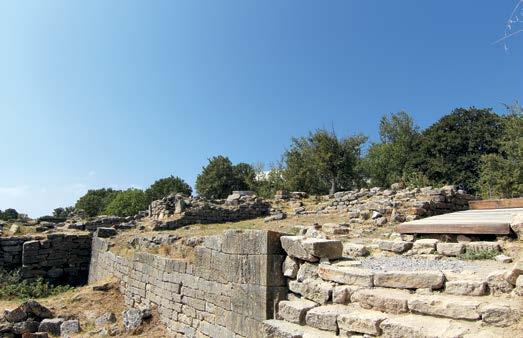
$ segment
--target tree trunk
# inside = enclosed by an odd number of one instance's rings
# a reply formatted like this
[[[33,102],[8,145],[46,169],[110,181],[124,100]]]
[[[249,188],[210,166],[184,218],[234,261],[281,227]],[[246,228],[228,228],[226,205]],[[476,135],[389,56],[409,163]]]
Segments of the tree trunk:
[[[331,186],[329,192],[330,195],[333,195],[336,191],[336,181],[333,177],[333,179],[331,179]]]

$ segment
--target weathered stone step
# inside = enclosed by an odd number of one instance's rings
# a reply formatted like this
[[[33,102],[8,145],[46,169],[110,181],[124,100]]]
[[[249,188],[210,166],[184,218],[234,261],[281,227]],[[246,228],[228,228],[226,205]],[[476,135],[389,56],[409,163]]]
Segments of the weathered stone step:
[[[340,338],[333,332],[325,331],[316,329],[306,326],[302,326],[282,320],[276,320],[266,320],[263,325],[264,333],[264,337],[269,338]]]
[[[409,338],[413,337],[420,338],[455,338],[462,337],[468,334],[476,333],[478,330],[474,324],[465,322],[417,315],[411,314],[387,318],[380,323],[380,328],[382,332],[382,337],[405,338]]]

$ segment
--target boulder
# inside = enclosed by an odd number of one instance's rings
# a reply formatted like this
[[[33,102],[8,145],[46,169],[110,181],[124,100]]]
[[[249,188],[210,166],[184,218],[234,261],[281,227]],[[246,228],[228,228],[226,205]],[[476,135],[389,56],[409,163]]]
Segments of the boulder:
[[[39,322],[32,319],[28,319],[28,320],[22,322],[14,323],[12,327],[12,332],[16,334],[21,335],[25,333],[33,333],[38,332],[38,329],[40,324]]]
[[[443,287],[445,279],[443,273],[439,271],[386,271],[384,272],[376,272],[374,275],[374,285],[376,286],[393,288],[414,289],[422,288],[439,289]]]
[[[503,254],[501,254],[494,257],[494,258],[497,262],[504,263],[510,263],[512,262],[512,258]]]
[[[24,321],[28,318],[26,312],[20,307],[18,307],[12,310],[5,310],[4,313],[4,319],[8,321],[9,322],[14,323]]]
[[[132,309],[125,310],[123,313],[123,321],[124,327],[127,332],[132,332],[139,328],[143,321],[143,311],[135,308],[130,308]]]
[[[462,243],[437,243],[437,250],[438,254],[445,256],[458,256],[464,253],[465,249],[465,245]]]
[[[107,312],[103,314],[95,319],[95,325],[98,326],[103,326],[108,324],[112,324],[116,322],[116,317],[114,313],[110,312]]]
[[[115,228],[105,227],[98,227],[96,230],[96,236],[100,238],[109,238],[117,235],[117,231]]]
[[[512,230],[516,235],[519,240],[523,240],[523,213],[521,212],[513,215],[510,225],[510,227]]]
[[[34,300],[28,300],[21,304],[20,307],[29,317],[35,317],[38,319],[46,319],[51,318],[53,317],[53,313],[47,308],[36,301]]]
[[[61,337],[62,337],[66,338],[71,336],[80,332],[80,324],[78,320],[65,320],[60,327]]]
[[[517,278],[516,282],[516,286],[514,290],[515,295],[519,296],[523,296],[523,275],[521,275]]]
[[[61,326],[62,324],[65,320],[62,318],[54,318],[52,319],[46,319],[42,320],[39,326],[38,331],[43,332],[47,332],[51,334],[56,336],[60,336],[61,332]]]
[[[337,321],[337,317],[342,314],[351,312],[347,306],[343,305],[336,304],[334,305],[327,305],[316,307],[308,311],[306,315],[306,325],[322,330],[332,331],[336,332],[338,329]]]
[[[286,301],[280,301],[278,305],[278,315],[286,321],[302,325],[306,324],[305,323],[305,317],[307,312],[318,305],[314,302],[303,299],[304,300]]]

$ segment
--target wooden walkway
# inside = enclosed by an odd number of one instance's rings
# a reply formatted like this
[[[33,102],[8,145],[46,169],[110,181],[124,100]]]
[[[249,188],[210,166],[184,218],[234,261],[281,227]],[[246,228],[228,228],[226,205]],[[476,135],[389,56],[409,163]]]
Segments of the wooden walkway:
[[[487,234],[506,235],[510,233],[510,223],[514,214],[519,213],[523,213],[523,208],[509,208],[505,209],[497,209],[469,210],[430,217],[423,219],[403,223],[397,226],[397,231],[400,233],[410,234],[414,233],[425,234]]]

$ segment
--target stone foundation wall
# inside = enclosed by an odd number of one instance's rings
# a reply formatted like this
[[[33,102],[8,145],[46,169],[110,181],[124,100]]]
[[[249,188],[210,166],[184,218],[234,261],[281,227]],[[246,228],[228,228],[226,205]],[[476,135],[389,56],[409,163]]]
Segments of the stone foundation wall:
[[[50,234],[46,236],[24,236],[4,238],[0,239],[0,267],[6,270],[11,270],[20,269],[23,279],[28,280],[32,280],[41,277],[52,282],[62,284],[79,285],[87,283],[91,251],[91,236],[86,234]]]
[[[194,260],[190,262],[186,260],[168,258],[146,253],[137,253],[131,258],[119,256],[109,251],[109,240],[94,237],[89,280],[93,282],[111,276],[120,280],[120,288],[128,306],[139,308],[157,307],[161,319],[169,329],[180,335],[206,337],[262,337],[262,320],[273,318],[276,305],[287,293],[286,282],[281,270],[284,254],[280,242],[280,234],[269,231],[243,231],[229,230],[218,236],[205,237],[201,245],[194,247]]]
[[[229,199],[226,201],[215,201],[213,202],[200,199],[196,199],[185,197],[178,195],[172,195],[163,199],[152,202],[149,211],[151,218],[159,222],[155,227],[156,230],[169,229],[173,229],[192,224],[203,224],[233,222],[261,217],[269,214],[270,204],[254,196],[242,196],[236,199]]]

